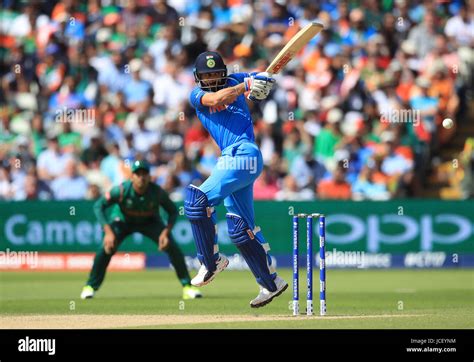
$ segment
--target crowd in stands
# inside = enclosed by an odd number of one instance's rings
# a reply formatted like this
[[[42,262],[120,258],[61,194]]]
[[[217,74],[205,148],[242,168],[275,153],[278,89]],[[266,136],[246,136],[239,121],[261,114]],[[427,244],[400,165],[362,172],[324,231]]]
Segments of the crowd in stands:
[[[190,183],[198,185],[206,179],[217,162],[220,152],[190,107],[188,97],[194,86],[193,65],[196,56],[205,50],[216,50],[222,54],[230,72],[263,71],[273,57],[302,26],[315,19],[323,23],[327,29],[308,44],[297,58],[285,68],[267,100],[249,104],[255,124],[256,141],[261,149],[265,166],[254,187],[254,199],[293,200],[335,199],[374,200],[422,196],[433,161],[454,136],[458,123],[467,122],[472,96],[474,29],[474,7],[461,1],[345,0],[217,0],[213,1],[161,0],[88,0],[22,1],[5,0],[0,13],[0,200],[60,200],[95,199],[111,187],[130,177],[130,163],[136,159],[145,159],[150,163],[152,180],[169,192],[174,200],[183,200],[183,189]],[[474,150],[470,142],[462,153],[471,166]],[[444,118],[454,119],[455,127],[446,130],[441,124]],[[469,165],[467,181],[473,183],[472,169]]]

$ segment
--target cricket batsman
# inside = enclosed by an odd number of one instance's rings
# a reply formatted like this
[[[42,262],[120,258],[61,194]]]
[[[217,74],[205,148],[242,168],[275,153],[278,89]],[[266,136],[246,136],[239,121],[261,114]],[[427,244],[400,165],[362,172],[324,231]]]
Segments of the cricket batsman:
[[[190,94],[190,103],[195,108],[197,116],[221,149],[221,156],[208,179],[198,187],[191,185],[187,187],[184,207],[186,216],[190,220],[197,251],[197,256],[201,264],[198,274],[190,282],[195,286],[202,286],[211,282],[215,276],[226,268],[229,262],[225,256],[219,253],[217,241],[216,216],[214,208],[223,201],[228,213],[226,214],[229,236],[240,252],[255,277],[260,289],[258,296],[249,303],[252,308],[261,307],[269,303],[287,288],[288,284],[276,274],[269,252],[270,248],[258,226],[256,226],[253,203],[253,185],[263,168],[262,154],[255,143],[252,119],[246,101],[244,93],[253,101],[260,101],[267,97],[275,81],[268,73],[235,73],[228,76],[226,66],[222,58],[218,53],[209,51],[200,54],[195,61],[194,75],[197,85]]]
[[[97,252],[89,278],[81,294],[81,299],[92,298],[103,282],[108,264],[122,242],[127,236],[135,232],[143,234],[158,244],[159,250],[167,253],[170,260],[183,287],[183,299],[192,299],[202,297],[199,289],[191,285],[190,278],[183,255],[170,233],[178,215],[177,208],[163,189],[157,185],[150,182],[149,166],[145,161],[137,161],[132,164],[132,176],[130,180],[112,188],[107,194],[95,203],[94,211],[104,231],[103,247]],[[160,216],[160,206],[168,213],[168,220],[166,226]],[[106,210],[113,205],[119,205],[111,213],[107,217]]]

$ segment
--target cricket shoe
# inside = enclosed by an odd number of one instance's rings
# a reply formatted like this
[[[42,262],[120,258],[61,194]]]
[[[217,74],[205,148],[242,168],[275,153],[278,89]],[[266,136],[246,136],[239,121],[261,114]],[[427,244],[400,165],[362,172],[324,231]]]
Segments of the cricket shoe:
[[[199,289],[194,286],[190,285],[187,285],[183,287],[183,294],[182,298],[183,300],[187,300],[199,298],[202,298],[202,295]]]
[[[191,280],[191,285],[198,287],[203,286],[208,284],[215,278],[217,274],[221,272],[228,266],[229,262],[227,258],[223,255],[219,253],[219,258],[216,263],[216,270],[213,272],[208,271],[204,265],[201,265],[197,275]]]
[[[90,299],[94,297],[95,292],[93,288],[91,286],[87,285],[83,287],[80,297],[82,298],[80,299]]]
[[[288,283],[278,276],[274,280],[277,288],[276,291],[272,292],[265,288],[260,285],[260,291],[257,297],[250,302],[250,306],[253,308],[257,308],[262,307],[266,305],[271,302],[274,298],[282,294],[288,287]]]

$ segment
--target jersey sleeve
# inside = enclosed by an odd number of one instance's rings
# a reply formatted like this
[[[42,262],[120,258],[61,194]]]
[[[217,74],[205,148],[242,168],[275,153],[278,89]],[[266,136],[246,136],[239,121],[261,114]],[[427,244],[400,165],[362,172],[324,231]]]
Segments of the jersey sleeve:
[[[243,79],[250,76],[250,74],[248,73],[233,73],[228,76],[228,78],[232,79],[234,81],[230,81],[230,86],[234,86],[243,82],[245,80]]]
[[[108,207],[114,204],[118,203],[122,201],[123,193],[123,186],[119,185],[114,187],[102,197],[94,203],[94,212],[99,222],[102,226],[108,224],[107,216],[105,212]]]
[[[159,193],[160,206],[165,210],[168,215],[168,226],[172,227],[176,221],[178,216],[178,211],[176,206],[170,198],[167,192],[160,188]]]
[[[201,99],[205,93],[205,92],[198,87],[195,87],[192,91],[189,98],[189,101],[193,108],[198,109],[202,108],[204,107],[201,102]]]

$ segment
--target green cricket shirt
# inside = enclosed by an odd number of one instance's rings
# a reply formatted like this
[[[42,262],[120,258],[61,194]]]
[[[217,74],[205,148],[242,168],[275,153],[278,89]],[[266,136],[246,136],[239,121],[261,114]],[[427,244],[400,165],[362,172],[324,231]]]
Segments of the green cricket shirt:
[[[109,224],[111,221],[119,219],[129,224],[141,225],[158,222],[162,225],[164,225],[162,218],[160,216],[160,206],[164,209],[168,215],[168,225],[174,225],[178,215],[178,210],[165,191],[158,185],[150,183],[145,193],[142,195],[137,194],[134,189],[131,181],[125,181],[121,185],[115,186],[95,203],[94,210],[98,220],[102,225]],[[119,206],[113,208],[109,214],[106,209],[113,205]]]

